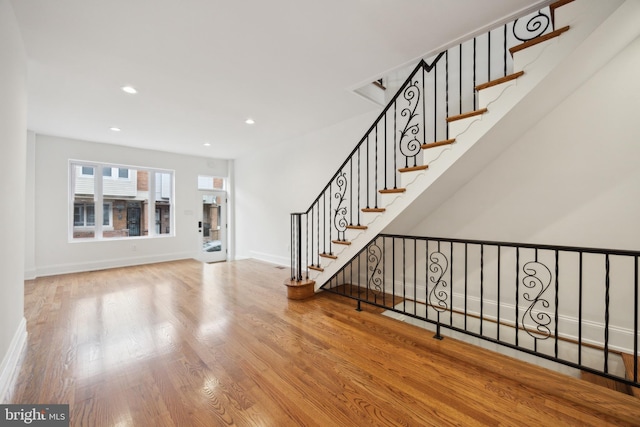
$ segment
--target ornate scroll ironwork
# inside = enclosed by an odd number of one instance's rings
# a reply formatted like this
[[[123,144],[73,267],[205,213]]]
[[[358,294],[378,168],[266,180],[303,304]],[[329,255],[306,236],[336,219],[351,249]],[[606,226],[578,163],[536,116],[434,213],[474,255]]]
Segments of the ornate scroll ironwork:
[[[336,179],[336,185],[338,186],[338,190],[334,193],[333,197],[338,200],[338,204],[334,212],[334,225],[338,233],[338,240],[345,240],[345,236],[344,234],[347,228],[348,222],[346,216],[348,212],[347,207],[343,206],[347,189],[347,180],[346,173],[342,172]]]
[[[522,42],[528,41],[543,35],[547,30],[551,22],[550,17],[541,11],[537,11],[539,12],[531,17],[526,17],[522,20],[515,20],[513,26],[513,34],[516,39]],[[522,26],[522,24],[526,18],[529,19]]]
[[[445,290],[448,286],[447,282],[442,279],[448,268],[448,258],[442,253],[437,251],[428,256],[431,263],[429,266],[429,271],[434,274],[428,278],[434,285],[429,294],[429,304],[438,312],[442,312],[448,309],[448,294]]]
[[[523,298],[531,303],[523,315],[522,320],[523,329],[534,339],[546,339],[550,337],[551,331],[548,326],[552,320],[549,314],[541,310],[550,308],[548,300],[541,298],[550,285],[552,280],[552,274],[548,267],[537,261],[532,261],[527,263],[523,267],[523,271],[526,275],[522,280],[524,286],[533,292],[524,291]],[[532,332],[524,323],[528,317],[535,325],[536,333]]]
[[[383,285],[382,270],[380,266],[383,254],[381,249],[375,242],[367,248],[367,258],[369,263],[368,270],[368,276],[367,285],[375,294],[383,294]]]
[[[418,80],[413,80],[404,90],[402,96],[408,102],[408,106],[403,108],[400,113],[402,117],[407,118],[404,128],[400,131],[399,148],[400,152],[406,157],[406,166],[408,166],[408,161],[409,157],[414,158],[420,152],[422,143],[417,139],[420,132],[420,121],[416,120],[420,114],[416,113],[421,95]]]

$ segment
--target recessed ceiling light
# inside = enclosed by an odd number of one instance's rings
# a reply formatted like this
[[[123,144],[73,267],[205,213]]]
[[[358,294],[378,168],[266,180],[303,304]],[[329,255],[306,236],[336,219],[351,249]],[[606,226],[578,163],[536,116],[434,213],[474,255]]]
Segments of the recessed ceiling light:
[[[253,119],[249,118],[245,120],[245,123],[250,125],[255,124],[255,121]]]
[[[130,86],[125,86],[121,87],[121,90],[127,93],[132,94],[136,94],[137,92],[137,91],[134,87]]]
[[[211,144],[209,143],[204,143],[203,145],[207,147],[211,146]]]
[[[120,132],[121,130],[120,128],[116,127],[110,127],[110,130],[114,132]]]

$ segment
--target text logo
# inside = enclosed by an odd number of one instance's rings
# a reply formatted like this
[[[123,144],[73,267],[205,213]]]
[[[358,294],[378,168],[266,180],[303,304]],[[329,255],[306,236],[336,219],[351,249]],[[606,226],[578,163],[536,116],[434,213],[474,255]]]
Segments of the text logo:
[[[0,405],[0,427],[25,426],[50,427],[70,427],[69,412],[69,405],[63,404],[48,405],[12,404],[7,405]]]

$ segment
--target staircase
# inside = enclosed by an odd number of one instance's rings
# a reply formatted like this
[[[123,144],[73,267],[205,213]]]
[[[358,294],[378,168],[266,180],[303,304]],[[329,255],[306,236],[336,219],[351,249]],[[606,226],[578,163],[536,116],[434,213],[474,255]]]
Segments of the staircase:
[[[441,53],[434,58],[421,61],[308,210],[291,216],[292,278],[285,283],[293,287],[301,285],[317,290],[377,235],[390,227],[397,227],[435,208],[500,154],[512,140],[534,124],[556,104],[574,90],[636,35],[638,7],[635,1],[561,0],[543,10]],[[526,28],[542,28],[542,32],[522,37],[517,34],[524,22]],[[467,59],[472,49],[472,59]]]

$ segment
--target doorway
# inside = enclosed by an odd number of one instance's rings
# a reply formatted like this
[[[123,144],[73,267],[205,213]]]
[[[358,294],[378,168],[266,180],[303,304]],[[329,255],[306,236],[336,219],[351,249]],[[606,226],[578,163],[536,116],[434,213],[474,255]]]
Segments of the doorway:
[[[129,203],[127,210],[127,227],[129,231],[128,236],[141,236],[141,209],[138,203]]]
[[[200,237],[200,259],[204,262],[213,262],[226,261],[227,257],[227,245],[226,196],[226,192],[201,192],[201,207],[199,208],[200,216],[198,224]]]

